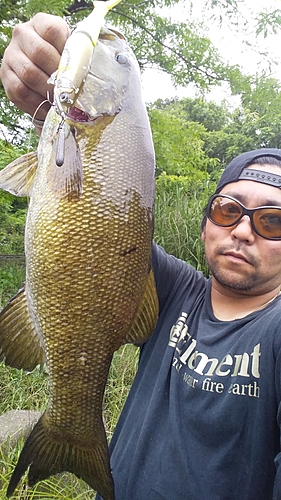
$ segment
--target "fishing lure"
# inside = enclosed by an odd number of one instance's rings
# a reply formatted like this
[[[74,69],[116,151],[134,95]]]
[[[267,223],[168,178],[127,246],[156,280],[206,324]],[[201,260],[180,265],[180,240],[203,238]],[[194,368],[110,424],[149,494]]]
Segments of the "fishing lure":
[[[94,9],[86,19],[82,20],[67,40],[63,50],[58,69],[49,79],[49,83],[54,84],[54,104],[56,112],[62,117],[61,122],[58,128],[57,157],[56,162],[58,166],[63,165],[64,159],[64,124],[68,111],[73,105],[89,71],[94,48],[97,43],[101,29],[103,25],[106,13],[122,1],[120,0],[110,0],[104,1],[98,0],[94,2]]]

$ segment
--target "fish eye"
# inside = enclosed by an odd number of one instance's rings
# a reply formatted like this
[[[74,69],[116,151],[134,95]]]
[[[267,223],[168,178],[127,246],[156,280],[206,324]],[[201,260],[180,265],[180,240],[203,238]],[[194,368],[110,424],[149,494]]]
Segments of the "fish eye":
[[[126,64],[128,61],[128,57],[124,54],[120,53],[116,55],[116,59],[118,63],[122,64]]]

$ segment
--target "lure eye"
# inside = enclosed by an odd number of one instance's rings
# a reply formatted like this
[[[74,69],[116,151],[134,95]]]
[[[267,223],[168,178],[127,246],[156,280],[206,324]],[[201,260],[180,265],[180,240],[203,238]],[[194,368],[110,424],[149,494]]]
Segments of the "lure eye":
[[[119,64],[126,64],[128,61],[128,57],[124,54],[121,53],[116,55],[116,59]]]
[[[62,92],[59,98],[61,103],[69,102],[69,94],[67,92],[63,92],[63,94]]]

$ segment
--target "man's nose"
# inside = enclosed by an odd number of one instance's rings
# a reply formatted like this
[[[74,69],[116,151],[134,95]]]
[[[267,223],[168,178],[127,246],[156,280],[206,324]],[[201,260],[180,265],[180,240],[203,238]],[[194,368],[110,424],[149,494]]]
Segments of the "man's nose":
[[[254,232],[250,218],[248,215],[244,215],[240,220],[233,228],[231,232],[233,236],[234,237],[242,241],[246,241],[249,243],[247,244],[252,244],[255,240],[255,232]]]

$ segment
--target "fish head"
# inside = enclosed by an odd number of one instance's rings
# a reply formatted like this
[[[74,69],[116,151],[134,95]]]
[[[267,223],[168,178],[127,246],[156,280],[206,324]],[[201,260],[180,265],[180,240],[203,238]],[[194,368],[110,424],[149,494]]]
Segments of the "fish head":
[[[68,119],[80,122],[87,122],[92,121],[101,116],[113,116],[117,114],[125,107],[129,105],[131,95],[140,85],[140,71],[139,66],[134,54],[130,48],[123,35],[115,30],[103,27],[101,31],[97,45],[94,49],[89,71],[78,95],[67,115]]]

